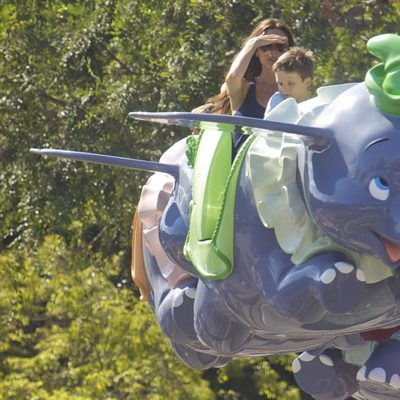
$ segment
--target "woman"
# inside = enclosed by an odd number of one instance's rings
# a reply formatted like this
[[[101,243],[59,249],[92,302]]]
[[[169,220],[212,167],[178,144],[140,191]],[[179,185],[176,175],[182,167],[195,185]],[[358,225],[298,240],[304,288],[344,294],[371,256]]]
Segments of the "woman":
[[[272,65],[287,48],[294,45],[294,41],[293,36],[288,26],[282,22],[276,19],[265,19],[259,23],[245,40],[242,48],[235,58],[226,77],[227,90],[230,98],[232,114],[258,118],[263,118],[265,108],[269,99],[278,89],[275,79],[275,75],[272,69]]]

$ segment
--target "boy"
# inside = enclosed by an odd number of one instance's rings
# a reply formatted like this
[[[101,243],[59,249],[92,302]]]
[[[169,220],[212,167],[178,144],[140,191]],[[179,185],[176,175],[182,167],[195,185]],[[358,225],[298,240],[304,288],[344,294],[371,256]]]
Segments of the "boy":
[[[280,56],[273,66],[279,91],[274,94],[269,101],[266,110],[266,114],[280,102],[289,97],[294,98],[298,103],[307,100],[310,94],[310,88],[313,82],[313,73],[315,64],[315,60],[312,52],[307,49],[299,47],[293,47]]]

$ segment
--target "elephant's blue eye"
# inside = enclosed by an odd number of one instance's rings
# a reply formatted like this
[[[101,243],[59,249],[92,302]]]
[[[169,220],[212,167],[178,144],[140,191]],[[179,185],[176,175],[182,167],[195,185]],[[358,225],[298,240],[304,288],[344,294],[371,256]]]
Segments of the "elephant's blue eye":
[[[383,178],[381,177],[376,177],[372,179],[371,180],[369,184],[369,191],[372,196],[376,199],[379,200],[384,201],[388,198],[390,190],[388,182]]]

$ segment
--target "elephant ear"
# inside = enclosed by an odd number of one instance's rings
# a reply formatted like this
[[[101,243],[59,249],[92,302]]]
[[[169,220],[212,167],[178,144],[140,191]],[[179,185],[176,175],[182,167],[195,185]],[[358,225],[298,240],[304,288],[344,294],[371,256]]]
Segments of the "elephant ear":
[[[400,117],[400,36],[393,34],[384,34],[371,38],[367,43],[368,52],[377,57],[382,61],[368,71],[365,78],[365,83],[369,91],[373,96],[373,101],[375,105],[380,111]]]

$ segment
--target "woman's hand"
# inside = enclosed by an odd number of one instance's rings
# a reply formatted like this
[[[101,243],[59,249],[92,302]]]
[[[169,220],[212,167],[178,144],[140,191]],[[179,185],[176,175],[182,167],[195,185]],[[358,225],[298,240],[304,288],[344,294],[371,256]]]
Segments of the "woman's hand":
[[[281,44],[286,46],[288,45],[288,41],[287,37],[279,35],[273,34],[263,34],[256,37],[249,39],[249,41],[245,43],[245,47],[248,43],[250,47],[255,50],[260,47],[263,46],[273,44]]]

